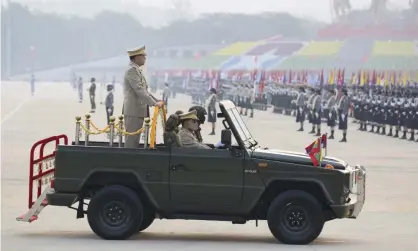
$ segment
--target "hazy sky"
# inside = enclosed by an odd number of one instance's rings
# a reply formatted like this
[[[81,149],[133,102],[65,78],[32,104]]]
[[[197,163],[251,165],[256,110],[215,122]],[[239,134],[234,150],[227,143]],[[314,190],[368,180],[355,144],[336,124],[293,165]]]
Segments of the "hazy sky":
[[[330,4],[332,0],[190,0],[193,12],[197,13],[224,12],[247,13],[255,13],[265,11],[284,11],[292,13],[299,16],[308,16],[323,21],[331,21],[331,15]],[[77,14],[79,8],[92,8],[97,7],[97,10],[110,9],[115,10],[115,5],[119,5],[122,10],[124,3],[151,6],[161,8],[172,8],[172,0],[85,0],[81,1],[73,0],[10,0],[13,2],[18,2],[27,4],[32,8],[36,8],[40,2],[44,6],[50,3],[55,6],[54,10],[61,12],[58,5],[63,4],[63,13],[68,13],[68,4],[72,3],[71,14]],[[404,8],[408,6],[409,0],[389,0],[389,7],[394,8]],[[367,8],[370,4],[371,0],[351,0],[351,3],[354,8]],[[92,12],[92,15],[97,14]],[[3,2],[8,0],[1,0]]]

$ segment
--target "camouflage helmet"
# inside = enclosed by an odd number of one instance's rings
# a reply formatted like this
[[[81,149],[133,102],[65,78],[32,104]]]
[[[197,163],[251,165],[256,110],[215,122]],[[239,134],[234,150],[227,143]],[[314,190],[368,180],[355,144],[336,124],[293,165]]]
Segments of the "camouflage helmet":
[[[189,109],[189,113],[190,112],[194,110],[197,112],[197,117],[198,117],[201,124],[205,124],[203,123],[205,122],[207,113],[205,108],[201,106],[193,106]]]

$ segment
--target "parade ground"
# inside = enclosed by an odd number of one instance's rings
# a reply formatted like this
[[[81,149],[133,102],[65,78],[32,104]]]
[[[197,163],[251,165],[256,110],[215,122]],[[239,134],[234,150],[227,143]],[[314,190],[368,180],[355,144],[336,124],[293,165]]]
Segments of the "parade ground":
[[[358,125],[350,122],[347,138],[349,143],[339,143],[341,132],[336,132],[336,139],[328,142],[328,154],[345,160],[352,164],[363,164],[367,169],[366,203],[358,219],[354,220],[336,220],[326,223],[323,232],[315,242],[306,246],[289,246],[278,243],[271,234],[265,222],[259,222],[258,228],[253,221],[243,225],[234,225],[228,222],[212,222],[173,220],[156,220],[151,227],[129,240],[123,241],[106,241],[99,238],[90,230],[86,218],[76,220],[76,212],[68,208],[48,207],[43,210],[38,220],[32,223],[16,222],[15,217],[27,212],[29,150],[34,142],[53,135],[66,134],[73,140],[75,128],[74,116],[82,116],[89,111],[88,93],[84,91],[84,102],[79,104],[77,94],[68,83],[37,83],[37,93],[32,98],[28,82],[2,82],[1,89],[1,249],[7,251],[26,251],[30,250],[55,251],[85,251],[99,250],[103,251],[128,250],[161,251],[165,250],[176,251],[276,250],[359,251],[409,251],[418,250],[418,143],[411,142],[356,130]],[[255,111],[254,119],[244,118],[252,134],[262,147],[303,152],[305,147],[315,139],[308,132],[311,126],[305,125],[305,132],[297,132],[298,126],[293,117],[274,114],[270,111]],[[178,94],[175,100],[169,100],[169,113],[179,109],[185,111],[192,105],[190,97]],[[97,94],[97,111],[92,117],[93,122],[100,127],[105,127],[105,107],[99,104],[100,94]],[[216,136],[209,136],[210,124],[204,124],[202,134],[205,142],[217,143],[220,139],[221,124],[218,120]],[[120,115],[122,106],[121,86],[116,86],[115,115]],[[90,139],[104,140],[105,136],[99,135]],[[323,133],[328,129],[323,125]],[[160,91],[155,95],[160,97]]]

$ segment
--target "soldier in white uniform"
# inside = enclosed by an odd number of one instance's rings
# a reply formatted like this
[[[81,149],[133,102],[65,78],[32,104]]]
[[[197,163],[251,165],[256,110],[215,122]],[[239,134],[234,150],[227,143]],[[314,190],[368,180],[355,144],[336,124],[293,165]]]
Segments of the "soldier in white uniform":
[[[155,106],[162,107],[164,103],[157,99],[151,94],[148,91],[148,87],[146,79],[140,67],[145,64],[146,58],[145,46],[140,48],[127,51],[131,61],[128,69],[125,74],[123,83],[124,97],[122,112],[124,116],[125,128],[126,132],[136,132],[143,126],[144,118],[149,117],[149,106]],[[125,138],[125,148],[134,148],[138,147],[140,135],[127,135]]]

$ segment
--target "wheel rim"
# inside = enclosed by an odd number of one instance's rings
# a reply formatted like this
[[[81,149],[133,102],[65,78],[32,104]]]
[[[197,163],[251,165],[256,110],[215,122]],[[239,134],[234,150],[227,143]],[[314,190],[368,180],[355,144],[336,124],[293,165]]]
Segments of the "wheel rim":
[[[108,203],[103,207],[103,208],[101,216],[103,222],[110,227],[117,227],[117,228],[125,226],[129,221],[131,217],[131,212],[129,208],[126,204],[116,201],[112,201]]]
[[[295,205],[289,204],[282,212],[282,219],[281,223],[283,227],[292,232],[300,232],[306,230],[310,222],[309,217],[307,210],[303,207]]]

